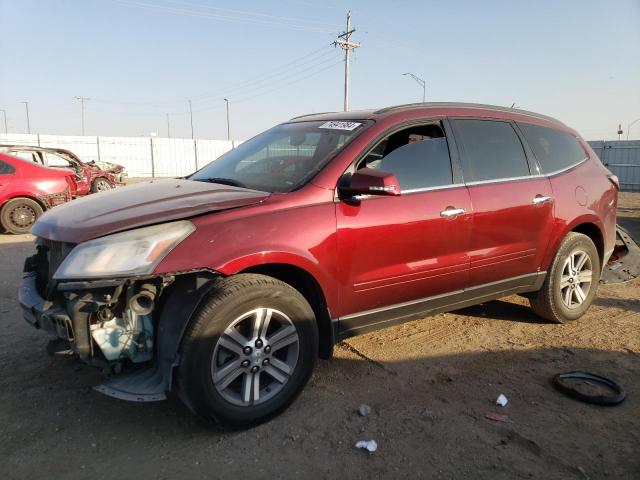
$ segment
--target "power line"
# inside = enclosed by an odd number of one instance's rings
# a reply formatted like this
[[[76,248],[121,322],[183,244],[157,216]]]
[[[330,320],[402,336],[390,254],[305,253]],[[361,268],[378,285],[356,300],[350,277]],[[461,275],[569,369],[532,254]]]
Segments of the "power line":
[[[326,26],[340,27],[342,25],[316,21],[318,20],[308,20],[297,18],[286,17],[256,12],[243,11],[219,7],[210,6],[210,5],[195,4],[191,2],[176,0],[165,0],[169,3],[181,4],[193,7],[200,7],[209,10],[213,10],[227,12],[247,16],[254,16],[274,19],[286,21],[301,22],[316,24]]]
[[[139,8],[154,11],[198,18],[212,19],[261,26],[278,28],[301,31],[307,31],[319,33],[327,33],[328,29],[313,25],[303,25],[304,20],[296,19],[294,21],[303,23],[294,23],[291,21],[286,22],[271,20],[263,20],[255,18],[250,18],[217,14],[195,9],[189,9],[173,7],[165,5],[152,4],[130,0],[113,0],[117,3],[126,6]]]
[[[287,76],[288,72],[325,57],[330,53],[325,50],[327,46],[323,46],[304,55],[265,72],[257,76],[216,89],[206,92],[190,96],[189,98],[184,98],[168,101],[131,102],[97,98],[93,97],[93,101],[100,103],[127,105],[152,106],[160,107],[170,105],[182,104],[189,99],[196,100],[201,100],[212,97],[216,94],[227,94],[232,91],[240,88],[259,83],[267,79],[280,76]],[[219,101],[219,95],[215,97]]]

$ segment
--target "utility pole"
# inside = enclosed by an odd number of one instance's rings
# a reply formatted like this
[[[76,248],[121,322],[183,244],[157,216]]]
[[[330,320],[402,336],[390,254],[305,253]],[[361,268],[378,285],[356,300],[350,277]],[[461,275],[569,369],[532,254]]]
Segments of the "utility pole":
[[[167,112],[166,116],[167,126],[167,137],[170,138],[170,124],[169,115]]]
[[[423,97],[422,102],[424,103],[426,100],[426,84],[425,80],[413,74],[414,73],[406,72],[408,73],[403,73],[403,77],[407,75],[414,79],[422,88],[423,90]],[[513,104],[512,107],[510,108],[513,108]]]
[[[4,120],[5,134],[8,134],[7,117],[6,110],[2,109],[0,109],[0,112],[2,112],[4,116]]]
[[[19,103],[21,103],[25,104],[26,112],[27,124],[28,134],[30,134],[30,121],[29,114],[28,101],[23,101]]]
[[[229,101],[227,98],[223,98],[226,103],[226,109],[227,129],[227,136],[228,140],[231,140],[230,135],[230,126],[229,107]]]
[[[82,96],[75,96],[74,98],[80,101],[81,105],[81,124],[82,134],[84,137],[85,133],[85,123],[84,108],[84,104],[85,100],[90,100],[90,98]]]
[[[188,99],[190,115],[191,134],[191,138],[194,139],[194,133],[193,120],[192,101]]]
[[[345,55],[344,59],[345,63],[344,90],[344,111],[348,111],[349,107],[349,55],[350,51],[360,47],[360,43],[356,42],[350,42],[351,34],[357,30],[351,28],[351,14],[348,10],[347,19],[346,31],[338,35],[338,39],[333,43],[334,47],[339,46],[345,51]]]

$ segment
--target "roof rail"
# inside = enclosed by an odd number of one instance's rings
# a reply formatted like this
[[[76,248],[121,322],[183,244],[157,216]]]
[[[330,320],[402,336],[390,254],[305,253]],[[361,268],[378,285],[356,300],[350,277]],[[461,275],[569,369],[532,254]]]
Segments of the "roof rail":
[[[293,117],[289,120],[294,120],[303,118],[311,116],[327,114],[334,113],[338,113],[333,111],[329,111],[327,112],[322,112],[307,114],[294,117]]]
[[[525,110],[485,104],[481,104],[458,102],[427,102],[423,103],[416,103],[399,105],[387,107],[377,110],[373,113],[378,114],[420,108],[439,108],[458,107],[484,109],[521,114],[554,122],[563,125],[564,123],[552,117]]]

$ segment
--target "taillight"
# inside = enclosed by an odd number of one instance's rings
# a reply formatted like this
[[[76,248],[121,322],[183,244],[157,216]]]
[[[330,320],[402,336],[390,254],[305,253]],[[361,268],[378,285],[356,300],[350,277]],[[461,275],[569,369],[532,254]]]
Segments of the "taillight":
[[[619,179],[616,175],[612,174],[608,174],[610,175],[607,175],[608,180],[611,182],[618,191],[620,190],[620,186]]]

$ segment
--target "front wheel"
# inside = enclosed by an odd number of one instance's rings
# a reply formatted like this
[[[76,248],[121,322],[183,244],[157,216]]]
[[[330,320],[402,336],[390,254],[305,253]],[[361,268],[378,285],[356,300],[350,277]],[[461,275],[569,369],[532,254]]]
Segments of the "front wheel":
[[[220,280],[214,291],[195,315],[182,341],[180,365],[178,369],[178,389],[180,397],[193,412],[205,418],[231,427],[242,428],[263,422],[286,408],[300,392],[310,377],[314,367],[318,349],[318,331],[314,313],[305,298],[294,288],[273,278],[261,275],[243,274]]]
[[[563,323],[580,318],[590,306],[596,294],[601,270],[600,260],[596,247],[590,238],[580,233],[570,232],[561,243],[541,289],[528,297],[532,308],[536,314],[548,320],[558,323]]]

